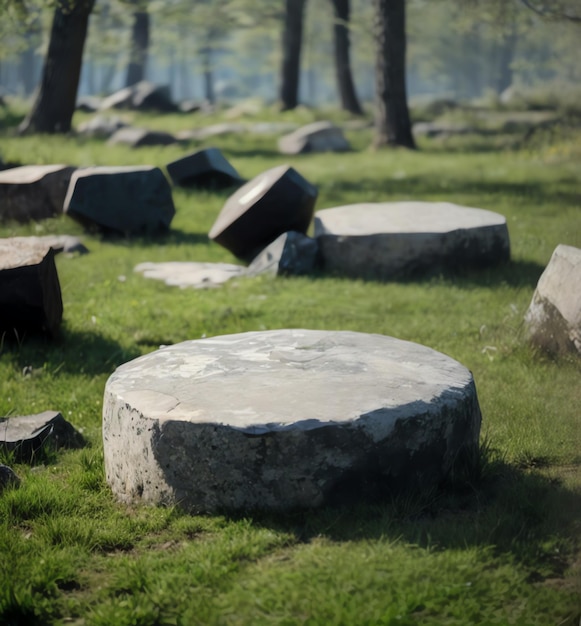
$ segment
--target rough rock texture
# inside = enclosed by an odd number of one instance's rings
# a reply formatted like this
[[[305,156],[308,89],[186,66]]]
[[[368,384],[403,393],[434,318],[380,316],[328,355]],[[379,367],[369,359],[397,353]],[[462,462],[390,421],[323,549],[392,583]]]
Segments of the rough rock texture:
[[[280,235],[288,231],[295,231],[306,233],[312,219],[314,207],[318,193],[317,189],[289,165],[282,165],[266,171],[256,177],[236,191],[226,202],[210,231],[209,237],[229,250],[239,258],[250,261],[265,247]]]
[[[354,277],[389,279],[412,276],[435,270],[456,269],[466,266],[486,266],[508,261],[510,257],[510,242],[505,218],[497,213],[443,202],[396,202],[394,203],[358,204],[322,210],[315,213],[315,235],[318,240],[323,267],[327,270]]]
[[[284,154],[298,154],[314,152],[340,152],[349,151],[351,147],[345,138],[341,129],[330,122],[326,121],[322,121],[309,124],[298,129],[291,133],[280,138],[278,142],[279,151]]]
[[[157,263],[145,262],[136,266],[133,270],[148,278],[160,280],[171,286],[202,288],[210,288],[217,287],[230,279],[246,275],[247,268],[239,265],[219,263],[185,262],[169,262]]]
[[[316,264],[318,252],[318,244],[316,240],[294,231],[282,234],[270,244],[249,264],[248,275],[266,274],[279,275],[301,275],[308,274],[314,270]]]
[[[26,238],[0,239],[0,335],[5,332],[11,335],[15,332],[16,336],[21,338],[26,333],[45,332],[54,335],[58,332],[62,318],[63,306],[60,285],[54,258],[55,251],[48,246],[40,246],[35,242],[26,241]]]
[[[77,133],[82,136],[100,138],[109,138],[120,129],[128,126],[128,123],[118,117],[114,116],[98,115],[78,126]]]
[[[13,454],[15,459],[20,462],[30,462],[44,447],[49,446],[54,449],[65,448],[77,448],[84,445],[84,440],[81,434],[64,418],[60,412],[50,410],[34,415],[0,418],[0,449]]]
[[[163,348],[120,366],[107,381],[104,395],[103,430],[106,477],[114,493],[120,501],[177,504],[194,513],[254,509],[290,509],[389,497],[396,491],[433,485],[444,478],[460,455],[473,451],[478,444],[481,417],[474,382],[470,372],[457,361],[426,347],[384,336],[360,333],[299,330],[275,330],[189,341]]]
[[[549,263],[539,280],[530,305],[525,317],[531,341],[545,351],[555,354],[574,352],[581,354],[581,249],[565,245],[559,245],[554,251]]]
[[[18,487],[20,484],[20,480],[16,473],[8,466],[0,464],[0,495],[4,490],[4,489],[11,486],[14,487]]]
[[[32,165],[11,168],[0,172],[0,221],[13,220],[20,222],[26,222],[32,220],[40,220],[52,217],[63,212],[63,204],[71,176],[76,169],[65,165]]]
[[[127,145],[133,148],[162,145],[170,145],[178,142],[177,138],[172,134],[161,131],[154,131],[143,128],[124,126],[115,131],[109,138],[107,143],[110,145],[116,145],[120,144]]]
[[[0,239],[0,245],[16,245],[27,244],[46,251],[47,248],[52,248],[55,253],[63,252],[69,254],[77,253],[81,254],[85,254],[89,252],[85,245],[77,237],[69,235],[46,235],[46,236],[14,237],[12,238]]]
[[[173,184],[181,186],[193,186],[219,189],[241,184],[244,180],[218,148],[206,148],[171,162],[166,167]]]
[[[80,170],[72,176],[65,202],[65,212],[88,228],[120,233],[125,235],[152,234],[167,230],[175,213],[170,184],[160,169],[152,166],[120,166],[118,167],[94,167]]]

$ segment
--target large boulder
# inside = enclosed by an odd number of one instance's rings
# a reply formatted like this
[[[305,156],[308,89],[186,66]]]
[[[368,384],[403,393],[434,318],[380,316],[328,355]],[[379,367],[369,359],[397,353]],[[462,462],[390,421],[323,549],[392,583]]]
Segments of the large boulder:
[[[289,510],[364,500],[385,500],[407,489],[427,489],[441,482],[464,454],[474,453],[478,445],[481,417],[474,381],[469,371],[456,361],[427,347],[385,336],[341,331],[278,330],[238,334],[185,342],[165,347],[120,366],[106,382],[103,409],[103,431],[106,478],[116,498],[129,503],[143,501],[156,504],[178,505],[194,513],[260,509]]]
[[[581,353],[581,249],[565,245],[558,245],[539,280],[525,318],[530,339],[535,345],[552,354]]]
[[[244,180],[219,149],[214,147],[204,149],[182,157],[167,164],[167,171],[174,185],[181,186],[194,186],[203,188],[218,189],[240,185]]]
[[[170,145],[178,142],[177,138],[172,134],[162,131],[156,131],[147,129],[128,126],[124,126],[115,131],[109,138],[107,143],[110,145],[126,145],[133,148],[163,145]]]
[[[95,167],[83,169],[75,173],[71,179],[65,203],[65,212],[88,228],[128,235],[151,234],[167,231],[175,213],[174,205],[169,182],[158,167],[148,166],[120,166],[116,167]]]
[[[311,273],[316,267],[318,252],[318,244],[316,240],[295,231],[290,231],[281,235],[258,254],[248,267],[248,275],[269,274],[276,276],[281,275],[303,275]]]
[[[21,338],[27,333],[47,333],[56,336],[62,319],[63,307],[60,284],[54,259],[54,251],[50,246],[16,239],[0,239],[0,336],[5,333]]]
[[[278,142],[279,151],[284,154],[300,154],[314,152],[342,152],[349,151],[351,147],[345,138],[341,129],[329,121],[321,121],[309,124],[298,129],[291,133],[280,138]]]
[[[467,266],[480,267],[508,261],[510,257],[510,244],[506,220],[502,215],[482,209],[464,207],[449,203],[410,202],[355,204],[318,211],[315,215],[315,236],[318,240],[322,264],[326,270],[353,277],[384,279],[404,278],[437,270],[457,270]]]
[[[23,222],[46,219],[62,213],[64,201],[70,179],[75,170],[74,166],[60,165],[35,165],[15,167],[0,172],[0,222],[11,220]]]
[[[209,237],[227,249],[239,258],[250,261],[265,247],[280,235],[288,231],[306,232],[311,222],[315,203],[318,193],[317,189],[304,178],[293,168],[287,165],[281,165],[266,171],[256,177],[236,191],[226,202],[210,231]]]

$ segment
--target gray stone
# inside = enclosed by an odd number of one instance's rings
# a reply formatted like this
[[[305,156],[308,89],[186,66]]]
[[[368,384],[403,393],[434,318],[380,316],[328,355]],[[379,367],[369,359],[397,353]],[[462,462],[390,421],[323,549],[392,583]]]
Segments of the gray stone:
[[[116,109],[128,109],[132,108],[132,100],[134,91],[132,87],[125,87],[102,100],[100,108],[101,110]]]
[[[47,410],[39,414],[0,418],[0,449],[13,455],[18,462],[30,462],[44,448],[49,447],[53,449],[82,447],[85,443],[82,435],[64,418],[60,412]]]
[[[314,269],[316,264],[318,251],[318,244],[316,240],[294,231],[290,231],[281,235],[264,249],[248,266],[248,275],[266,274],[279,275],[302,275],[311,273]]]
[[[36,165],[15,167],[0,172],[0,222],[10,220],[21,222],[46,219],[62,213],[64,201],[69,181],[76,168],[60,165]]]
[[[243,179],[218,148],[213,147],[197,151],[167,164],[167,170],[173,184],[183,186],[193,186],[209,188],[224,188],[243,183]]]
[[[278,144],[279,151],[284,154],[299,154],[315,152],[340,152],[349,151],[351,147],[345,138],[341,129],[330,122],[326,121],[321,121],[309,124],[298,129],[290,134],[284,136],[279,139]]]
[[[20,484],[20,480],[16,473],[9,467],[0,463],[0,495],[7,487],[18,487]]]
[[[182,288],[190,287],[199,288],[216,288],[230,279],[246,275],[246,267],[232,264],[220,263],[186,262],[170,262],[156,263],[146,262],[137,265],[134,269],[135,272],[141,273],[144,277],[163,281],[169,286],[178,286]]]
[[[40,249],[45,250],[52,247],[55,253],[63,252],[67,254],[79,253],[80,254],[85,254],[89,252],[85,245],[77,237],[69,235],[47,235],[45,236],[15,237],[12,238],[0,239],[0,245],[20,244],[29,244]]]
[[[98,115],[78,126],[77,133],[81,136],[106,139],[110,137],[120,129],[128,126],[128,123],[118,117],[112,116]]]
[[[561,244],[554,250],[550,261],[539,280],[525,318],[530,340],[540,348],[552,354],[581,353],[581,249]]]
[[[120,166],[116,167],[93,167],[77,171],[71,179],[65,203],[65,212],[88,228],[127,235],[152,234],[167,231],[175,213],[170,184],[160,169],[152,166]]]
[[[102,99],[96,96],[83,96],[77,100],[76,107],[77,110],[90,113],[98,111],[101,107]]]
[[[170,90],[168,86],[163,86],[155,85],[146,81],[142,81],[131,86],[121,89],[103,100],[100,107],[102,110],[109,109],[125,109],[148,110],[164,112],[172,112],[177,110],[177,106],[171,100]]]
[[[458,458],[477,449],[481,418],[474,382],[470,372],[458,362],[427,347],[384,336],[350,332],[295,330],[280,330],[239,334],[185,342],[165,347],[120,366],[106,382],[103,411],[104,458],[107,481],[120,501],[178,505],[194,513],[262,509],[286,510],[363,499],[386,499],[399,490],[431,487],[446,477]]]
[[[109,138],[107,143],[110,145],[127,145],[133,148],[163,145],[170,145],[178,142],[177,138],[173,135],[167,132],[150,130],[143,128],[139,128],[128,126],[117,129]]]
[[[428,137],[445,137],[457,135],[462,135],[481,132],[476,128],[467,124],[456,123],[444,121],[436,121],[432,122],[418,122],[413,125],[413,135],[422,135]]]
[[[244,133],[246,129],[245,125],[238,123],[220,123],[211,125],[191,130],[186,130],[176,133],[177,140],[184,140],[188,141],[193,140],[203,140],[219,136]]]
[[[24,238],[0,239],[0,337],[5,333],[13,334],[21,340],[29,332],[35,333],[40,332],[56,335],[62,321],[63,307],[60,284],[54,259],[54,250],[49,246],[29,241],[25,237]]]
[[[315,235],[318,240],[322,264],[326,270],[354,277],[388,279],[413,276],[437,270],[455,270],[465,266],[480,267],[508,261],[510,257],[510,245],[506,220],[502,215],[482,209],[464,207],[444,202],[394,202],[396,203],[357,204],[317,211],[315,215]]]
[[[226,202],[210,231],[209,237],[227,249],[239,258],[250,261],[265,247],[280,235],[288,231],[295,231],[306,233],[312,219],[314,207],[318,193],[317,189],[289,165],[282,165],[266,171],[256,177],[236,191]]]

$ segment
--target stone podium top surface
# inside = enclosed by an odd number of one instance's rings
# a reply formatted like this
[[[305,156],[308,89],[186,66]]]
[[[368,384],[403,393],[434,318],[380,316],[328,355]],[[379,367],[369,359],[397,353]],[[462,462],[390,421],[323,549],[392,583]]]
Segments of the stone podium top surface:
[[[460,206],[452,203],[438,202],[403,201],[404,202],[368,203],[355,204],[320,210],[315,213],[315,236],[330,235],[361,236],[388,233],[444,233],[461,229],[469,229],[503,225],[507,222],[503,215],[487,210]]]
[[[62,164],[54,164],[52,165],[30,165],[11,168],[0,172],[0,183],[17,184],[28,184],[40,181],[45,176],[62,170],[73,169],[69,166]]]
[[[144,417],[162,422],[167,420],[226,425],[251,435],[290,429],[310,430],[331,424],[356,422],[375,440],[385,437],[399,418],[430,414],[461,402],[473,381],[471,373],[462,365],[448,356],[421,345],[381,335],[343,331],[283,330],[252,332],[188,341],[165,347],[120,366],[108,380],[105,394],[109,401],[125,403]]]

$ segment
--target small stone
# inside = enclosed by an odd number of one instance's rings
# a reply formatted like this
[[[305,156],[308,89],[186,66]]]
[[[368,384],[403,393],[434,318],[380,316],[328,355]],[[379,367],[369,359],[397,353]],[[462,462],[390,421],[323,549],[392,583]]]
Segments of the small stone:
[[[116,131],[108,140],[108,145],[116,145],[123,144],[135,148],[148,146],[169,145],[176,143],[178,141],[174,135],[161,131],[153,131],[148,129],[125,126]]]
[[[77,132],[79,135],[87,137],[92,137],[105,139],[110,137],[120,129],[128,126],[128,123],[118,117],[113,116],[97,115],[90,120],[79,125]]]
[[[0,495],[7,487],[18,487],[20,484],[20,479],[14,471],[10,467],[0,463]]]
[[[194,186],[213,189],[219,189],[241,184],[244,180],[218,148],[207,148],[180,158],[167,164],[167,170],[174,185],[185,186]]]
[[[279,151],[284,154],[292,154],[290,155],[317,152],[342,152],[349,151],[351,147],[345,138],[341,129],[329,121],[322,121],[309,124],[298,129],[291,133],[280,138],[278,142]]]
[[[318,251],[318,244],[316,240],[294,231],[290,231],[281,235],[264,249],[248,266],[248,275],[268,274],[275,275],[303,275],[311,273],[314,269],[316,264]]]
[[[177,286],[182,288],[191,287],[204,289],[217,287],[231,279],[246,275],[246,267],[232,264],[218,263],[188,262],[176,262],[154,263],[146,262],[138,265],[134,268],[135,272],[141,273],[144,277],[162,281],[169,286]]]

